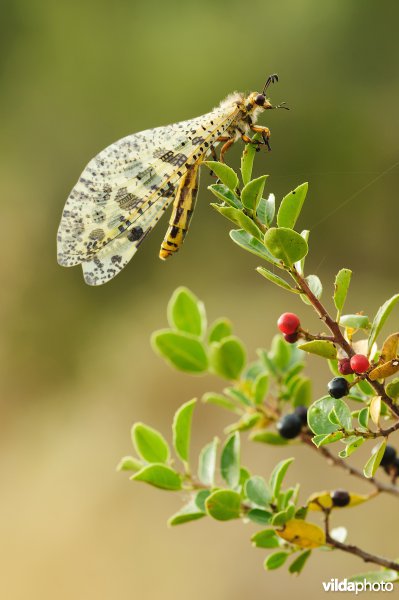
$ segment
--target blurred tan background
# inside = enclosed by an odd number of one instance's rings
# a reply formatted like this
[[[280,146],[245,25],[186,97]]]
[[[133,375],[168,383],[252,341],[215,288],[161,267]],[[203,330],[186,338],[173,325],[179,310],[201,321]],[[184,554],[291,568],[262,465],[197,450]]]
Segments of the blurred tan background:
[[[130,453],[130,425],[140,419],[169,435],[172,415],[179,404],[208,390],[220,390],[218,379],[193,378],[170,370],[149,348],[150,332],[166,324],[165,305],[176,285],[187,285],[206,302],[210,320],[224,314],[232,319],[251,356],[275,334],[275,320],[283,310],[296,310],[309,327],[318,327],[310,309],[260,278],[253,270],[259,261],[235,247],[227,237],[228,225],[210,209],[209,174],[203,173],[199,205],[183,251],[165,264],[156,257],[167,223],[161,224],[121,275],[101,289],[85,286],[80,268],[67,270],[57,266],[55,251],[56,230],[65,199],[87,161],[108,144],[129,133],[205,114],[232,90],[260,90],[269,72],[279,72],[281,82],[269,91],[274,102],[286,101],[293,110],[270,113],[261,120],[271,128],[273,153],[257,155],[257,171],[270,173],[269,188],[278,198],[303,181],[310,180],[310,191],[300,225],[312,229],[309,268],[325,281],[325,298],[331,294],[333,275],[342,265],[355,270],[348,312],[363,309],[370,314],[397,289],[398,158],[396,125],[398,100],[397,45],[398,4],[393,2],[309,0],[191,2],[72,0],[67,2],[3,0],[0,24],[0,65],[2,136],[0,169],[2,217],[1,372],[2,431],[0,456],[2,489],[0,496],[1,565],[0,596],[6,600],[82,600],[262,598],[286,599],[300,592],[311,600],[321,597],[321,581],[368,570],[358,559],[338,554],[316,553],[298,581],[283,570],[267,574],[262,567],[264,552],[250,548],[249,537],[255,526],[202,521],[168,531],[164,522],[181,504],[180,497],[129,482],[127,475],[114,472],[120,456]],[[244,444],[243,463],[267,476],[276,460],[294,453],[298,456],[288,479],[303,482],[302,499],[316,489],[344,486],[362,493],[370,488],[333,470],[306,448],[278,450]],[[350,541],[391,557],[399,555],[395,498],[382,497],[334,520],[350,527]],[[229,423],[229,415],[202,405],[195,414],[193,452]],[[322,393],[330,374],[314,359],[307,370],[315,377],[315,398]],[[233,165],[239,164],[240,144],[229,155]]]

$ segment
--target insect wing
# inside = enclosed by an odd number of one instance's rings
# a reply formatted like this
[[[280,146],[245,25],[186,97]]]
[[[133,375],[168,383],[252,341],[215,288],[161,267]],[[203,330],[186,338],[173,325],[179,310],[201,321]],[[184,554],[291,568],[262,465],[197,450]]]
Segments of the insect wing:
[[[113,265],[125,265],[130,259],[145,235],[153,226],[173,199],[178,182],[190,166],[202,158],[219,135],[223,133],[235,118],[237,109],[233,106],[216,109],[206,115],[191,120],[130,135],[109,146],[90,161],[66,202],[58,233],[58,263],[64,266],[72,266],[87,261],[96,265],[95,256],[100,260],[108,256]],[[87,275],[89,279],[103,283],[114,276],[120,269],[110,268],[108,278]],[[140,237],[133,232],[143,232]],[[86,265],[84,269],[86,277],[88,270]],[[128,242],[135,246],[132,250]],[[108,265],[104,272],[108,272]],[[131,230],[133,235],[128,235]]]

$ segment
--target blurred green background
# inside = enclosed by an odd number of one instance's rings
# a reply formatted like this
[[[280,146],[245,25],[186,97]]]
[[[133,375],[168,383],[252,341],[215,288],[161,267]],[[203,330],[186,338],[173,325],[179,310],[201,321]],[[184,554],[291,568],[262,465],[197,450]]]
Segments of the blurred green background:
[[[272,153],[257,155],[257,170],[271,174],[268,185],[278,198],[306,179],[311,185],[300,226],[311,229],[311,254],[308,267],[325,281],[326,297],[331,293],[333,274],[343,265],[355,271],[348,313],[363,308],[368,315],[397,290],[398,157],[397,152],[397,28],[399,5],[394,2],[314,0],[165,2],[149,0],[142,2],[92,0],[67,2],[3,0],[0,27],[0,65],[2,132],[0,175],[2,189],[1,400],[2,404],[0,529],[2,533],[0,597],[10,600],[66,600],[222,598],[264,598],[273,587],[273,599],[288,598],[299,590],[311,600],[320,597],[321,581],[368,569],[358,559],[336,554],[316,553],[298,582],[285,572],[264,573],[262,551],[250,548],[251,525],[202,522],[168,530],[164,521],[180,506],[181,498],[131,483],[114,469],[121,455],[130,453],[129,429],[139,419],[167,432],[177,405],[221,384],[215,379],[194,378],[171,371],[149,348],[150,332],[166,323],[165,303],[176,286],[185,284],[207,303],[210,320],[223,314],[231,318],[253,357],[258,345],[267,345],[274,334],[276,317],[284,310],[296,310],[311,329],[319,326],[310,309],[262,279],[253,271],[258,261],[230,243],[227,223],[210,208],[209,174],[204,171],[198,207],[183,251],[164,264],[156,256],[168,222],[165,218],[122,274],[101,289],[85,286],[80,268],[65,270],[56,264],[56,230],[65,200],[87,161],[108,144],[129,133],[205,114],[232,90],[260,90],[269,72],[278,72],[281,81],[269,91],[274,103],[285,100],[293,110],[265,114],[261,121],[272,129]],[[372,503],[344,513],[336,524],[350,525],[350,540],[375,552],[398,557],[399,546],[388,516],[396,500],[380,497]],[[303,481],[302,499],[316,489],[344,486],[360,492],[370,489],[331,469],[309,450],[300,448],[289,481]],[[215,408],[201,406],[195,416],[194,448],[198,448],[230,421]],[[292,452],[245,445],[244,462],[266,476],[276,461]],[[315,398],[323,389],[329,375],[314,358],[308,370],[315,378]],[[238,143],[228,156],[233,166],[238,165],[241,148]]]

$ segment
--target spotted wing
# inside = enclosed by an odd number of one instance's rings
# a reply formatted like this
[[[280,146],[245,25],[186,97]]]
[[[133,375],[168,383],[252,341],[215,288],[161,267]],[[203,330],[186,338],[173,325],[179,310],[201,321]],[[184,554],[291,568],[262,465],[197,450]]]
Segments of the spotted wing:
[[[237,117],[237,106],[230,106],[216,109],[210,113],[191,120],[130,135],[111,145],[97,155],[86,167],[66,202],[58,232],[58,263],[64,266],[73,266],[82,262],[86,282],[96,285],[101,284],[115,276],[131,258],[140,244],[173,199],[178,182],[190,166],[203,157],[215,141]]]

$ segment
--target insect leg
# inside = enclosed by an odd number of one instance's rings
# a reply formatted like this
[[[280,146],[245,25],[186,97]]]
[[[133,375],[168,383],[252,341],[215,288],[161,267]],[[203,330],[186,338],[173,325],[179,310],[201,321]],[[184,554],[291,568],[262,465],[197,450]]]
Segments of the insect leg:
[[[195,206],[198,190],[200,161],[190,166],[180,182],[173,205],[173,209],[169,223],[169,227],[162,242],[159,256],[163,261],[179,250],[185,238]]]
[[[269,140],[271,133],[269,128],[268,127],[252,125],[252,123],[250,126],[251,130],[257,133],[261,133],[264,143],[267,147],[270,152],[271,149],[269,141]]]
[[[225,141],[225,142],[220,151],[220,155],[219,160],[221,163],[224,163],[224,156],[228,149],[234,144],[235,140],[234,136],[233,138],[227,138],[227,140],[218,138],[221,140],[219,141]]]

